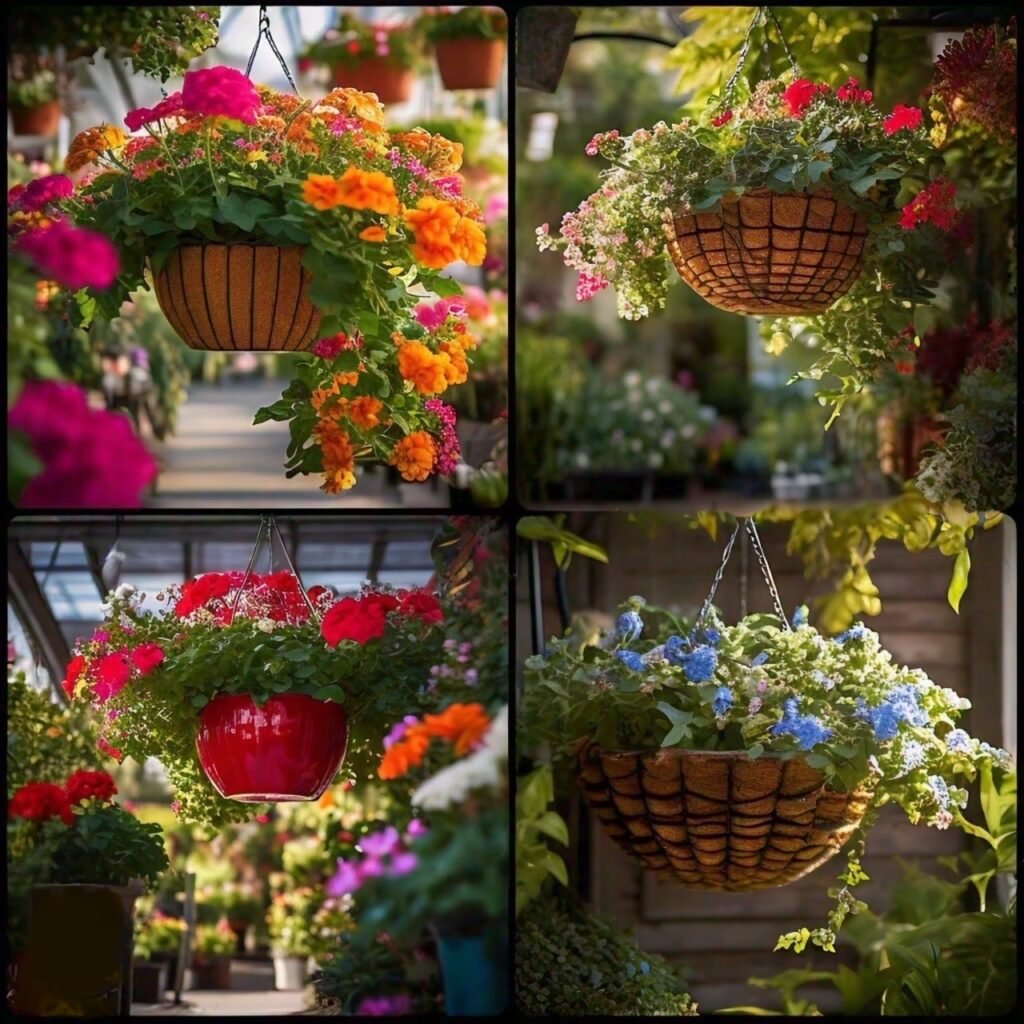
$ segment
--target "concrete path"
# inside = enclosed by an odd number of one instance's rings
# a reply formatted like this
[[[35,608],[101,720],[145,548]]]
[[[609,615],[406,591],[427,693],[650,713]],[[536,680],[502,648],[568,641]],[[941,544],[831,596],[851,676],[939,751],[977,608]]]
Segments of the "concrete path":
[[[247,380],[220,384],[192,383],[187,401],[180,410],[177,433],[162,444],[151,439],[147,442],[162,467],[155,494],[144,503],[148,508],[332,508],[447,508],[448,486],[442,483],[390,485],[383,470],[360,471],[357,486],[342,496],[328,496],[319,490],[319,477],[285,477],[283,465],[289,438],[287,424],[271,422],[252,427],[255,410],[278,399],[286,382],[277,380]]]

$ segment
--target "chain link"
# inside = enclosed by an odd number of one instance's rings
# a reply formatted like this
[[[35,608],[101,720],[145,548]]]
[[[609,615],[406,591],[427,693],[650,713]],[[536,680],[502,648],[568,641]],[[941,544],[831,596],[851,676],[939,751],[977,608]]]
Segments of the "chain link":
[[[277,58],[282,69],[293,91],[298,95],[298,91],[289,69],[270,31],[270,21],[267,6],[261,6],[259,16],[259,31],[244,74],[249,77],[261,40],[265,37],[272,51]]]
[[[715,594],[724,574],[725,569],[741,527],[742,523],[738,521],[725,547],[721,563],[713,580],[710,591],[703,604],[694,625],[695,630],[701,626],[710,610]]]
[[[748,517],[745,522],[747,532],[749,536],[763,576],[771,595],[776,613],[788,631],[792,629],[784,609],[776,586],[753,519]]]

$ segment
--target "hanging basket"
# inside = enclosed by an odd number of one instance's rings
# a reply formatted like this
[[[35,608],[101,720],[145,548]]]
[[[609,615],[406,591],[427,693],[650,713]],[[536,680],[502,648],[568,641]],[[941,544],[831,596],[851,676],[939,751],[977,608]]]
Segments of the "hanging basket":
[[[438,41],[435,45],[435,53],[442,82],[446,90],[492,89],[499,82],[504,61],[505,43],[500,39],[467,38]]]
[[[721,211],[705,213],[679,212],[668,230],[668,251],[681,278],[709,303],[727,311],[750,315],[819,313],[827,309],[851,288],[861,272],[868,230],[864,215],[835,199],[829,191],[777,193],[761,187],[724,203]]]
[[[611,839],[646,867],[691,889],[731,892],[745,892],[785,885],[807,874],[831,858],[847,842],[867,809],[867,792],[839,793],[824,785],[824,776],[800,757],[784,761],[769,754],[751,760],[744,752],[702,752],[669,748],[654,752],[605,753],[595,742],[583,742],[577,751],[582,791]]]
[[[223,797],[246,803],[316,800],[324,793],[343,761],[347,741],[347,714],[340,704],[300,694],[285,694],[272,697],[260,707],[247,695],[225,695],[217,696],[202,709],[196,743],[199,760],[210,781]]]
[[[316,341],[322,314],[307,296],[311,275],[302,267],[303,248],[244,243],[183,245],[171,251],[163,268],[153,273],[155,291],[161,309],[180,338],[192,349],[215,351],[297,351],[307,349]]]
[[[61,114],[60,100],[55,99],[33,106],[9,105],[13,128],[15,135],[51,137],[57,135]]]
[[[378,57],[370,57],[354,65],[337,64],[332,67],[333,85],[374,93],[382,104],[394,104],[407,102],[411,98],[416,76],[411,69],[396,65],[386,58]]]

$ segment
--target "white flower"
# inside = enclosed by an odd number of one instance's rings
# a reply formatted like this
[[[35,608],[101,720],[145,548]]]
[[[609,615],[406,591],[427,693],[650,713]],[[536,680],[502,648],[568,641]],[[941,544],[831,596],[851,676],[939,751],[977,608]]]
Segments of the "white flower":
[[[266,633],[272,633],[275,631],[276,625],[274,621],[268,618],[264,618],[257,620],[255,624],[257,629]]]
[[[119,585],[114,592],[114,597],[123,600],[131,598],[136,592],[136,588],[132,585],[128,583],[124,583]]]

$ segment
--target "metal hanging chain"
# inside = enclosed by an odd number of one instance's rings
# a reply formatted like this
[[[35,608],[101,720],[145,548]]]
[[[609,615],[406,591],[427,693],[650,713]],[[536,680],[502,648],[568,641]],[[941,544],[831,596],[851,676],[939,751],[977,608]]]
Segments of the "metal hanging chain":
[[[747,540],[750,535],[745,532],[744,536],[740,543],[741,566],[740,585],[740,619],[746,618],[748,608],[749,553]]]
[[[792,70],[799,75],[800,69],[786,41],[777,17],[770,7],[758,7],[751,21],[743,41],[736,68],[727,82],[722,95],[722,106],[728,106],[731,101],[736,84],[748,57],[753,34],[759,22],[763,22],[763,39],[762,43],[768,67],[769,43],[768,23],[770,21],[778,36],[781,45]]]
[[[275,517],[273,515],[269,516],[270,528],[279,540],[288,567],[299,583],[299,590],[302,595],[314,621],[320,623],[320,615],[309,597],[299,572],[292,562],[287,546],[281,533]],[[272,537],[269,542],[272,544]]]
[[[766,15],[766,19],[771,21],[775,29],[792,71],[799,76],[800,69],[794,56],[788,45],[777,17],[771,7],[764,8]],[[767,43],[768,34],[766,20],[765,31],[765,38]]]
[[[739,519],[724,549],[721,563],[712,583],[710,591],[704,601],[694,625],[695,630],[701,626],[710,610],[715,594],[724,574],[725,568],[742,525]]]
[[[298,90],[285,60],[272,36],[270,29],[270,22],[267,5],[259,8],[259,31],[244,74],[249,77],[261,40],[265,38],[272,51],[277,58],[282,69],[294,93],[298,96]]]
[[[783,622],[787,631],[792,629],[784,609],[756,528],[753,518],[747,518],[745,522],[746,530],[757,557],[761,572],[771,594],[776,614]]]

